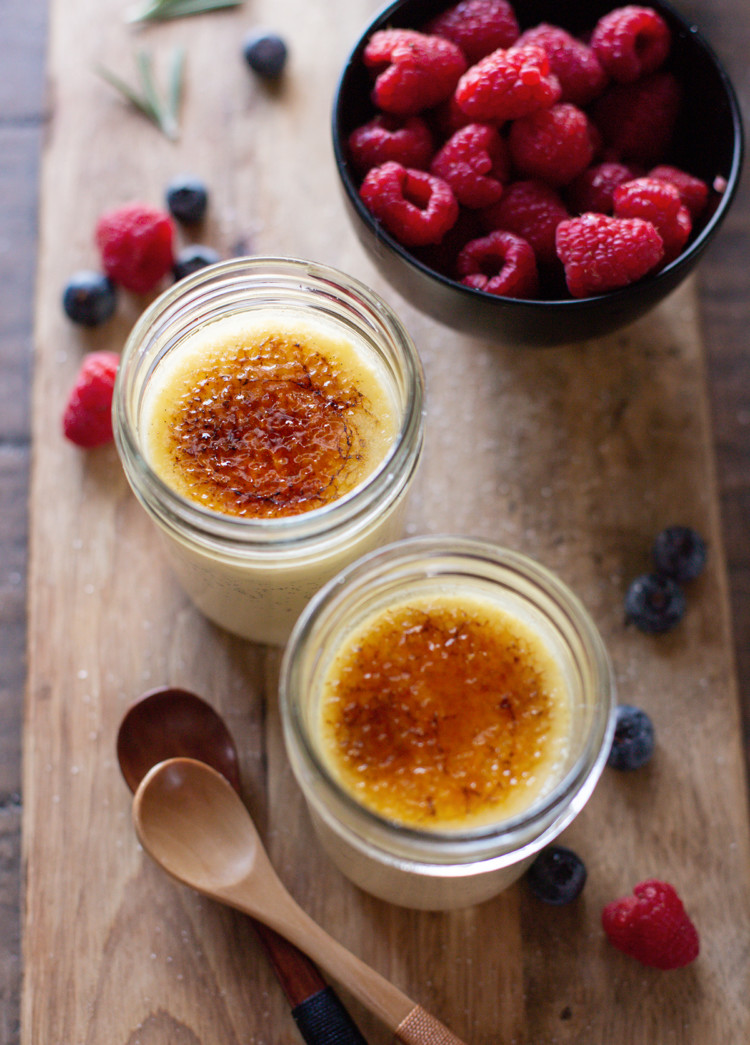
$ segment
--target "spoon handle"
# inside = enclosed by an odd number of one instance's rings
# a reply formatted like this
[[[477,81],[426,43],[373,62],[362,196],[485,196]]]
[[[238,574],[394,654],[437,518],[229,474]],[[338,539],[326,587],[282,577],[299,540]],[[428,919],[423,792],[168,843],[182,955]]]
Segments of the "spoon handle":
[[[390,1028],[396,1040],[406,1045],[465,1045],[462,1041],[437,1019],[413,1001],[397,987],[334,939],[298,905],[272,871],[264,882],[262,910],[256,903],[257,887],[243,880],[213,891],[212,895],[257,918],[262,918],[269,926],[303,951]]]
[[[293,1009],[304,1002],[308,998],[316,994],[326,986],[325,981],[312,961],[295,946],[260,921],[251,919],[252,924],[288,1001]]]

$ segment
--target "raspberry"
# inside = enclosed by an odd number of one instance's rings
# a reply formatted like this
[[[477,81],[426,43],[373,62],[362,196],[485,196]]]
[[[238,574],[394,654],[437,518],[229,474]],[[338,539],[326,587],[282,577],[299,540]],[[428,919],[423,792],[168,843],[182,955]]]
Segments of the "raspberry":
[[[369,171],[360,188],[361,198],[376,219],[401,243],[408,246],[438,243],[457,220],[459,208],[452,190],[445,181],[426,172],[407,168],[395,162],[388,162]]]
[[[364,64],[376,73],[373,95],[373,103],[384,111],[403,116],[414,115],[439,103],[450,96],[467,67],[466,59],[457,45],[443,38],[406,29],[386,29],[375,32],[367,43],[363,55]]]
[[[647,177],[641,177],[622,183],[613,190],[613,201],[616,215],[623,217],[642,217],[652,222],[659,229],[660,225],[671,221],[677,214],[682,205],[680,193],[671,183]]]
[[[559,223],[556,234],[557,253],[564,266],[567,286],[573,297],[580,298],[619,288],[633,283],[654,269],[662,259],[664,249],[661,238],[651,223],[639,218],[625,219],[596,214],[585,214]]]
[[[706,182],[676,167],[668,165],[659,165],[648,172],[648,177],[667,181],[674,185],[679,191],[683,202],[690,212],[692,219],[697,219],[704,210],[708,200],[709,189]]]
[[[566,197],[571,210],[576,213],[596,212],[611,215],[613,208],[613,192],[617,186],[636,177],[636,171],[631,167],[617,162],[604,162],[588,168],[579,175],[567,186]]]
[[[514,12],[507,0],[462,0],[433,19],[424,28],[425,32],[445,37],[459,46],[471,64],[499,48],[509,48],[519,36],[519,26]]]
[[[650,166],[661,162],[669,150],[681,102],[681,88],[675,77],[669,72],[660,72],[629,85],[615,85],[609,89],[593,104],[592,117],[601,134],[608,153],[606,158]]]
[[[447,140],[456,131],[473,122],[472,118],[466,115],[457,103],[454,93],[450,97],[432,109],[428,115],[430,125],[434,132],[436,138],[439,142]]]
[[[360,196],[377,221],[426,267],[494,293],[539,294],[549,297],[568,293],[577,298],[623,288],[678,257],[691,233],[694,219],[708,203],[708,184],[667,163],[682,99],[681,82],[662,67],[669,54],[672,33],[666,19],[650,8],[628,3],[600,19],[592,33],[578,35],[544,21],[521,33],[511,0],[453,0],[453,5],[411,28],[385,28],[371,34],[362,58],[374,81],[371,99],[378,114],[349,135],[349,158],[361,178]],[[651,188],[647,199],[624,194],[618,210],[613,199],[618,186],[646,177],[650,169],[654,180],[675,187],[681,195],[679,208],[668,216],[653,207],[655,196],[672,194]],[[510,233],[534,253],[534,276],[518,291],[505,288],[516,276],[492,234]],[[470,269],[456,277],[458,258]]]
[[[468,242],[485,234],[485,230],[480,222],[479,211],[460,207],[457,221],[446,233],[438,244],[432,244],[422,247],[413,247],[413,253],[422,263],[453,280],[456,276],[456,260],[461,251]]]
[[[71,441],[82,448],[91,448],[110,442],[113,437],[111,411],[114,385],[119,361],[119,354],[109,351],[97,351],[86,355],[68,399],[63,416],[63,433]]]
[[[648,966],[664,970],[683,967],[697,958],[700,946],[698,933],[674,887],[667,882],[650,879],[635,885],[633,895],[616,900],[605,906],[602,912],[602,926],[611,943],[619,950]]]
[[[539,264],[550,265],[558,261],[555,246],[555,235],[558,224],[569,217],[558,191],[543,182],[530,180],[514,182],[505,187],[502,198],[495,204],[482,212],[482,220],[489,229],[503,229],[519,235],[531,245]]]
[[[534,251],[526,241],[512,233],[497,229],[486,236],[469,242],[460,253],[457,260],[457,273],[463,284],[489,293],[517,298],[531,298],[538,292],[538,276]]]
[[[581,109],[569,103],[560,103],[548,109],[541,110],[512,122],[509,135],[509,144],[512,161],[521,175],[546,181],[553,186],[562,186],[569,182],[589,165],[594,155],[594,134],[587,116]]]
[[[660,14],[650,8],[634,5],[629,5],[616,9],[603,16],[596,25],[591,36],[591,47],[605,70],[616,82],[631,84],[643,76],[659,69],[668,56],[671,45],[671,36],[669,28]]]
[[[652,222],[664,242],[664,255],[663,262],[667,263],[679,255],[691,232],[692,224],[689,211],[684,205],[678,189],[670,182],[644,177],[624,183],[616,188],[613,193],[614,213],[615,217],[630,218],[638,217]]]
[[[420,116],[398,117],[388,114],[378,114],[371,121],[353,130],[348,140],[349,153],[355,166],[362,172],[389,161],[397,162],[406,167],[424,169],[428,167],[434,151],[432,134],[424,120]]]
[[[669,231],[665,230],[661,232],[665,250],[663,266],[676,259],[682,252],[691,234],[693,225],[688,207],[682,206],[674,222]]]
[[[602,93],[608,78],[595,54],[584,42],[574,37],[564,29],[546,23],[542,23],[523,33],[517,42],[517,47],[532,44],[543,48],[548,57],[551,71],[558,79],[561,87],[561,101],[570,102],[580,106],[585,106]]]
[[[510,178],[510,162],[507,144],[496,129],[486,124],[470,124],[455,133],[436,154],[431,163],[431,173],[442,178],[450,185],[459,204],[472,208],[480,208],[496,202],[502,195],[504,183]]]
[[[95,236],[105,273],[115,282],[136,293],[146,293],[154,289],[172,267],[174,228],[172,220],[166,212],[142,203],[134,202],[104,213],[97,222]]]
[[[521,117],[554,104],[560,98],[560,84],[550,72],[549,59],[540,47],[529,46],[519,48],[498,49],[469,68],[459,80],[455,95],[459,107],[475,121],[499,123]]]

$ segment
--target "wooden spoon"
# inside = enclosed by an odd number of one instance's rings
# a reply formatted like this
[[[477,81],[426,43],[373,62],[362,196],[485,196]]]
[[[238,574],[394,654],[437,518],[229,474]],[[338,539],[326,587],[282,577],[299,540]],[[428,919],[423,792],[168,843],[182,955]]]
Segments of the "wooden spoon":
[[[122,720],[117,737],[117,755],[122,775],[132,792],[136,792],[141,781],[154,765],[176,756],[188,756],[206,763],[224,776],[239,796],[241,790],[238,755],[235,742],[224,720],[210,704],[192,692],[174,687],[162,687],[146,692],[131,705]],[[261,922],[253,920],[253,926],[290,1004],[293,1017],[307,1045],[324,1045],[334,1041],[339,1045],[366,1045],[365,1039],[331,987],[326,984],[313,962],[295,946]]]
[[[175,758],[151,768],[138,787],[133,804],[134,826],[145,851],[172,877],[211,898],[231,906],[268,925],[304,951],[384,1023],[404,1045],[463,1045],[458,1038],[433,1016],[333,939],[298,906],[275,873],[246,807],[224,777],[206,764],[187,758]]]
[[[137,699],[128,709],[121,722],[116,741],[118,760],[122,774],[131,791],[135,792],[141,780],[152,767],[160,762],[173,757],[190,757],[207,763],[224,775],[239,794],[241,788],[238,755],[235,742],[224,720],[209,703],[190,691],[166,686],[150,690]]]

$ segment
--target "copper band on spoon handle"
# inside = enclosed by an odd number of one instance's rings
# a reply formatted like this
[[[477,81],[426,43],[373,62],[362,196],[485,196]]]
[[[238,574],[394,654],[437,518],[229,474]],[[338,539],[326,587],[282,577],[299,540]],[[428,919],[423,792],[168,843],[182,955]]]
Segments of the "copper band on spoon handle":
[[[403,1043],[403,1045],[464,1045],[463,1041],[459,1038],[442,1023],[419,1005],[416,1005],[397,1027],[394,1033],[394,1041]]]

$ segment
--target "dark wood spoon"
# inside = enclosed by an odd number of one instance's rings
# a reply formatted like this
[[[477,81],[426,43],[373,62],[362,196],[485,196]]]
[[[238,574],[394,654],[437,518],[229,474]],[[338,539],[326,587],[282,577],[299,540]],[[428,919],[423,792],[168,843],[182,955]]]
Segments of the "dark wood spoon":
[[[116,744],[118,760],[123,777],[133,794],[152,767],[173,757],[188,757],[206,763],[223,775],[237,793],[241,791],[239,765],[236,744],[225,722],[210,704],[192,692],[179,688],[162,687],[146,692],[130,706],[119,727]],[[326,984],[314,963],[295,946],[261,922],[250,919],[290,1004],[293,1017],[304,1040],[310,1045],[366,1045],[365,1040],[332,988]]]

